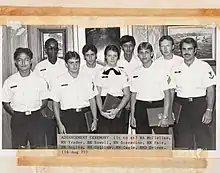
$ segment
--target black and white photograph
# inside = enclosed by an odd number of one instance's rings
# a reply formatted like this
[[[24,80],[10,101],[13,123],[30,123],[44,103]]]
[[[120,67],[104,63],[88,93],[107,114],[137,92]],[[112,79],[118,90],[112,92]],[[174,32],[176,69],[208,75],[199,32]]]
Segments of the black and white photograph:
[[[57,149],[58,135],[66,135],[70,134],[81,135],[145,135],[172,136],[172,150],[194,150],[199,149],[216,151],[216,87],[217,83],[216,64],[217,59],[216,46],[216,28],[198,25],[193,26],[189,25],[135,25],[108,27],[84,27],[76,25],[19,25],[3,26],[2,35],[2,119],[2,149]]]

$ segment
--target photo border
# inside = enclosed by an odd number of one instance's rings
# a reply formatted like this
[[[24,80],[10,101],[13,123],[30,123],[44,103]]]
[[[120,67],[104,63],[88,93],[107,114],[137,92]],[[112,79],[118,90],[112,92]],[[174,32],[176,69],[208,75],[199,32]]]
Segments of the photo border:
[[[207,20],[203,21],[205,23],[216,21],[220,24],[220,21],[215,18],[216,17],[220,16],[220,11],[215,9],[192,9],[188,10],[191,12],[183,13],[187,11],[187,9],[183,10],[176,10],[176,12],[169,12],[173,10],[168,9],[163,16],[163,11],[162,13],[160,9],[155,9],[154,13],[150,14],[151,10],[145,9],[145,10],[149,12],[149,13],[143,13],[146,15],[141,14],[143,15],[138,14],[138,16],[160,16],[160,17],[165,16],[175,16],[176,13],[176,17],[191,17],[196,16],[199,18],[203,16],[208,17],[212,17],[214,18],[205,19]],[[28,164],[34,163],[30,161],[38,161],[35,159],[39,158],[44,157],[43,153],[45,152],[43,151],[38,151],[43,155],[39,156],[39,152],[37,158],[34,159],[34,155],[33,151],[29,152],[33,155],[28,157],[20,155],[17,155],[17,159],[22,162],[22,159],[26,160],[28,163],[28,160],[25,159],[30,159]],[[36,16],[42,14],[43,10],[43,14],[51,14],[50,12],[48,13],[47,12],[48,9],[44,9],[39,12],[33,12],[33,8],[30,12],[30,10],[25,11],[25,7],[24,10],[23,14],[27,14],[27,16],[31,14],[35,14]],[[197,158],[201,157],[195,152],[191,152],[191,156],[189,151],[184,157],[184,153],[182,151],[178,151],[176,155],[180,154],[182,156],[180,157],[188,158],[192,158],[192,156],[199,156],[195,158]],[[19,16],[19,10],[15,6],[12,11],[12,14],[16,14]],[[12,20],[13,18],[14,17],[10,17],[6,19],[2,17],[2,23],[7,24],[7,20]],[[9,9],[9,11],[5,13],[5,11],[4,10],[3,14],[11,15],[11,11]],[[54,23],[59,24],[61,23],[56,21],[58,20],[54,20],[49,22],[50,23]],[[14,20],[25,20],[21,17],[16,18],[15,16]],[[130,14],[132,16],[136,16],[138,8],[135,13],[134,12]],[[156,23],[152,18],[150,23],[147,24],[152,24]],[[71,12],[69,16],[74,16],[75,12]],[[158,162],[163,160],[159,158],[155,161]],[[68,19],[69,23],[74,21],[72,19]],[[91,13],[91,10],[89,14],[97,15],[97,13]],[[136,22],[140,24],[144,21],[138,21]],[[194,163],[192,162],[191,162],[187,165],[191,165]],[[82,15],[84,11],[81,11],[80,15]],[[43,19],[44,20],[40,22],[42,23],[47,19]],[[192,23],[195,21],[192,21],[188,23]],[[52,18],[48,17],[47,20]],[[75,8],[71,8],[72,11]],[[117,14],[122,14],[118,12],[117,12]],[[200,23],[202,22],[201,19],[200,18]],[[208,163],[206,162],[202,162],[206,164]],[[45,163],[41,163],[42,166]],[[86,9],[88,13],[89,10],[87,9]],[[36,22],[41,23],[38,21],[34,21]],[[184,160],[185,159],[181,160],[180,161],[180,162]],[[53,14],[55,15],[53,11],[52,14]],[[128,16],[129,15],[124,15],[124,16]],[[127,10],[125,10],[126,14]],[[31,20],[33,23],[33,20],[29,19]],[[134,18],[130,19],[133,20]],[[53,157],[52,155],[51,160]],[[110,12],[109,15],[111,15]],[[28,19],[26,19],[26,20],[30,20]],[[175,167],[175,165],[172,166]],[[38,8],[37,6],[36,9]],[[156,13],[157,15],[154,14]],[[164,18],[163,21],[165,20]],[[19,152],[18,150],[17,153]],[[40,162],[39,160],[38,163]],[[14,13],[13,12],[14,9]]]

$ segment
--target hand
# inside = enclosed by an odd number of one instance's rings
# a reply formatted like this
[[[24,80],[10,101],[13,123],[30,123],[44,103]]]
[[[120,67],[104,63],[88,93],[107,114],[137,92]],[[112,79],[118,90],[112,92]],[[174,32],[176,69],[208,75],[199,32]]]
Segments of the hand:
[[[168,121],[168,119],[161,119],[159,123],[159,126],[162,127],[168,127],[169,126]]]
[[[58,127],[60,135],[61,134],[66,134],[66,130],[64,125],[62,123],[58,123]]]
[[[41,110],[41,112],[43,116],[44,117],[48,119],[53,119],[54,117],[54,112],[48,108],[48,106],[45,107],[45,108]]]
[[[135,115],[130,115],[130,125],[132,128],[136,128],[136,120],[134,116]]]
[[[108,119],[110,119],[111,114],[108,112],[100,111],[101,115]]]
[[[169,118],[165,118],[163,117],[167,117],[169,116],[164,116],[162,113],[158,118],[160,119],[159,124],[158,126],[163,127],[168,127],[169,126],[168,119]]]
[[[206,111],[203,116],[202,121],[202,123],[207,124],[211,123],[212,119],[212,112],[210,111]]]
[[[117,108],[109,110],[106,111],[110,113],[110,118],[108,119],[114,119],[119,112],[120,110]]]
[[[93,120],[91,127],[91,131],[95,131],[97,128],[97,120]]]

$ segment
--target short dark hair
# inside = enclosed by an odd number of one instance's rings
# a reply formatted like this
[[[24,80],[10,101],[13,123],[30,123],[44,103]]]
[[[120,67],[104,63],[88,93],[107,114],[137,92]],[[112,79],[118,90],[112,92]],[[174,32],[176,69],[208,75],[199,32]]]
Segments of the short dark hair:
[[[97,49],[95,45],[91,44],[87,44],[83,46],[85,47],[82,48],[82,54],[85,55],[85,53],[89,51],[90,50],[96,54],[97,54]]]
[[[105,48],[104,53],[105,58],[106,56],[108,51],[113,50],[111,51],[117,52],[118,56],[118,60],[120,57],[120,48],[119,50],[118,46],[114,45],[109,45]]]
[[[27,48],[20,47],[16,49],[14,53],[14,60],[16,60],[16,58],[22,53],[24,53],[31,58],[30,59],[34,58],[33,57],[33,52],[28,48]]]
[[[148,49],[152,52],[153,52],[153,48],[151,44],[148,42],[144,42],[140,43],[137,49],[137,53],[138,52],[143,49]]]
[[[183,43],[192,44],[195,50],[198,46],[197,45],[197,41],[190,37],[188,37],[186,38],[181,40],[180,45],[180,50],[182,50],[182,47]]]
[[[76,59],[77,61],[77,58],[80,62],[80,57],[78,53],[74,51],[69,51],[65,54],[65,58],[64,59],[67,64],[68,62],[68,60],[71,59]]]
[[[136,46],[136,42],[133,36],[127,35],[125,35],[121,37],[120,40],[120,45],[121,47],[124,43],[131,42],[132,42],[134,46]]]
[[[58,47],[58,41],[57,40],[53,38],[50,38],[46,40],[45,44],[45,48],[48,47],[49,43],[51,42],[55,42],[57,45]]]
[[[161,46],[161,42],[165,40],[171,41],[172,45],[174,45],[174,41],[172,37],[168,35],[166,35],[162,36],[159,40],[159,46]]]

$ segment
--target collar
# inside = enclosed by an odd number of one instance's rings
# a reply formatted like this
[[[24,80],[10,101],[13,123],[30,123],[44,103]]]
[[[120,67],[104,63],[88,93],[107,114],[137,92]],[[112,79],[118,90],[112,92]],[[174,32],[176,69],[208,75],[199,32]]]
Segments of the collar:
[[[195,57],[194,61],[193,62],[190,66],[186,65],[184,61],[183,62],[184,67],[186,67],[190,68],[196,65],[199,60]]]
[[[61,63],[61,59],[59,58],[57,58],[57,60],[55,64],[50,63],[47,57],[47,64],[51,66],[54,66]]]
[[[20,75],[19,70],[17,73],[20,79],[26,79],[33,76],[33,73],[31,69],[30,72],[29,76],[23,77]]]
[[[120,57],[119,61],[124,61],[122,62],[130,63],[135,60],[139,60],[135,54],[133,53],[132,57],[130,62],[128,62],[125,58],[123,52]]]

